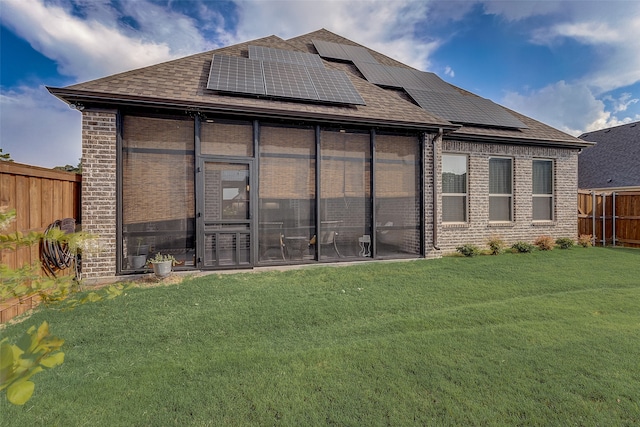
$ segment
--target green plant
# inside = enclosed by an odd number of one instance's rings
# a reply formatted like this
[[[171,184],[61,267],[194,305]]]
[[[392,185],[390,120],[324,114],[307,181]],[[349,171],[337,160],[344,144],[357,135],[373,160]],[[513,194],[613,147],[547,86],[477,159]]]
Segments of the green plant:
[[[540,250],[547,251],[552,250],[555,246],[555,241],[551,236],[545,235],[541,235],[543,236],[539,236],[534,242],[534,245],[538,247]]]
[[[519,253],[528,253],[532,252],[535,248],[535,246],[529,243],[521,241],[519,241],[512,245],[512,249],[516,250]]]
[[[583,247],[587,248],[593,246],[593,235],[589,234],[583,234],[579,236],[578,240],[578,244]]]
[[[39,295],[44,302],[63,299],[77,286],[73,276],[48,277],[41,274],[41,264],[25,265],[14,269],[5,264],[0,264],[0,301],[35,294]],[[25,234],[19,231],[11,233],[0,233],[0,250],[14,251],[22,247],[30,247],[38,243],[43,239],[58,242],[68,248],[73,253],[85,252],[97,250],[94,244],[94,236],[82,232],[66,234],[59,229],[53,228],[46,233],[32,232]],[[0,230],[7,228],[16,218],[16,209],[7,210],[0,208]]]
[[[491,255],[498,255],[502,253],[504,249],[505,243],[500,236],[495,235],[490,238],[487,243]]]
[[[556,246],[557,244],[559,248],[564,249],[568,249],[574,246],[575,243],[573,239],[569,238],[558,238],[556,241]]]
[[[158,263],[162,262],[171,261],[173,267],[176,263],[176,260],[172,255],[168,254],[164,254],[164,255],[159,252],[158,251],[153,258],[149,258],[148,262],[152,263]]]
[[[59,350],[65,341],[50,335],[48,324],[45,320],[36,330],[35,326],[30,327],[17,344],[9,344],[7,337],[0,341],[0,391],[6,390],[6,396],[9,402],[15,405],[23,405],[31,398],[36,385],[29,379],[35,374],[42,371],[46,368],[52,368],[64,363],[64,353]]]
[[[460,253],[466,257],[473,257],[478,255],[481,253],[479,248],[477,246],[470,244],[466,244],[456,248],[456,251]]]

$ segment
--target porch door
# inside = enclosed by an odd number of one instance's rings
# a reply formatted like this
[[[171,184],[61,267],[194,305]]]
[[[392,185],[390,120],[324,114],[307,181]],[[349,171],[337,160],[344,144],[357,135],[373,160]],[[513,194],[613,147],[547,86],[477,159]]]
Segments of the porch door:
[[[199,204],[200,208],[198,241],[199,255],[199,264],[201,268],[220,268],[249,267],[253,265],[251,246],[251,199],[250,195],[251,185],[251,162],[201,161],[199,171],[201,173],[202,191]]]

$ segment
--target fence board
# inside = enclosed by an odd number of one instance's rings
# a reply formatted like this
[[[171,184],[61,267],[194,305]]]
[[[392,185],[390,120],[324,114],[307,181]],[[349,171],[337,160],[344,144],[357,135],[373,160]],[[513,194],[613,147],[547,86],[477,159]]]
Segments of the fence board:
[[[16,209],[16,220],[4,232],[15,232],[44,231],[47,226],[55,220],[67,217],[72,217],[80,222],[80,196],[81,176],[68,172],[58,171],[10,162],[0,161],[0,206],[4,206],[10,209]],[[17,251],[0,251],[0,261],[11,268],[16,268],[39,261],[39,254],[37,246],[30,248],[24,248]]]
[[[73,173],[53,170],[10,162],[0,161],[0,207],[6,207],[10,209],[16,209],[16,219],[3,233],[20,231],[26,233],[30,231],[43,231],[55,220],[71,217],[80,223],[81,176]],[[38,244],[28,248],[22,248],[16,251],[8,250],[0,251],[0,262],[12,269],[39,262],[39,249]],[[38,298],[25,297],[23,301],[10,301],[0,302],[0,324],[36,305]],[[73,272],[63,272],[63,274],[73,274]]]
[[[594,236],[596,245],[618,245],[634,247],[640,247],[640,192],[635,191],[619,192],[593,192],[579,191],[578,196],[578,228],[579,234],[590,234]]]

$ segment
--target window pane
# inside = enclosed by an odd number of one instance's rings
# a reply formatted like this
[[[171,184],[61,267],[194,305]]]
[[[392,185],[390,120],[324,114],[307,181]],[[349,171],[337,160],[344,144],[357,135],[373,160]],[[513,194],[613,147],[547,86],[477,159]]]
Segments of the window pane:
[[[180,262],[193,267],[195,252],[194,151],[194,121],[190,120],[125,116],[123,122],[122,185],[123,218],[123,263],[124,269],[134,270],[140,268],[139,263],[134,260],[132,256],[152,256],[154,252],[170,253]]]
[[[262,126],[260,130],[259,203],[259,261],[283,261],[283,252],[287,261],[298,262],[315,258],[315,248],[310,244],[315,233],[315,173],[316,168],[315,153],[315,132],[313,128],[280,127],[276,126]],[[292,251],[287,250],[287,241]],[[281,242],[286,246],[282,249]]]
[[[420,169],[420,159],[419,142],[417,137],[394,135],[376,135],[376,172],[375,176],[376,190],[376,226],[377,256],[390,256],[402,254],[420,254],[420,248]]]
[[[545,161],[537,160],[533,162],[533,194],[553,194],[553,177],[552,170],[553,162],[544,160]]]
[[[442,213],[442,222],[466,222],[466,196],[443,196],[442,199],[443,206]]]
[[[220,122],[216,121],[204,121],[201,126],[201,148],[202,154],[213,155],[244,156],[253,156],[253,128],[251,122],[246,122],[224,121]]]
[[[457,155],[442,155],[442,193],[467,193],[467,156]]]
[[[545,220],[549,220],[549,221],[553,219],[552,213],[553,213],[553,197],[533,197],[533,220],[539,220],[537,221]]]
[[[489,169],[489,194],[512,194],[512,169],[511,165],[512,163],[511,159],[491,158],[489,162],[490,171]]]
[[[511,221],[511,196],[490,196],[489,199],[490,206],[490,210],[489,217],[490,221]]]
[[[360,253],[359,239],[366,235],[371,236],[370,167],[371,163],[370,144],[370,134],[357,132],[341,132],[333,130],[323,130],[321,136],[321,214],[321,229],[318,244],[321,250],[321,259],[330,258],[359,257]]]

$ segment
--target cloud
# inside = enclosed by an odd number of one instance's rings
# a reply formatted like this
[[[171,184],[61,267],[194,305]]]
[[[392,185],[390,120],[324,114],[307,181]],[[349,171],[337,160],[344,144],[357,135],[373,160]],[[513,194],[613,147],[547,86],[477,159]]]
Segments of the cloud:
[[[248,40],[273,34],[283,38],[289,38],[322,28],[330,30],[400,61],[421,69],[427,69],[429,65],[429,56],[439,45],[439,40],[418,40],[416,35],[428,12],[428,2],[422,1],[398,0],[384,2],[368,0],[346,2],[325,0],[319,1],[279,1],[257,2],[241,0],[236,2],[238,6],[238,20],[237,37],[242,40]]]
[[[606,110],[605,102],[596,98],[588,86],[581,84],[568,84],[564,80],[538,90],[530,91],[525,94],[510,92],[502,99],[502,103],[506,106],[570,134],[577,136],[585,132],[619,125],[640,119],[640,115],[619,117]],[[629,99],[628,94],[624,94],[616,100],[609,96],[608,98],[619,106],[628,105],[638,101]],[[620,112],[625,110],[614,108],[614,112]]]
[[[0,144],[4,152],[8,152],[16,162],[46,167],[63,166],[67,164],[76,165],[81,157],[81,116],[79,112],[70,110],[68,106],[53,96],[43,86],[34,88],[23,86],[9,91],[3,91],[0,98]]]
[[[168,60],[180,55],[184,50],[194,49],[202,40],[196,36],[197,31],[189,31],[189,23],[187,18],[182,19],[171,14],[161,14],[155,6],[144,1],[133,1],[141,11],[134,17],[145,32],[152,27],[151,22],[154,18],[157,26],[168,30],[156,30],[159,41],[141,35],[142,33],[131,30],[127,31],[119,27],[116,20],[120,17],[116,11],[98,3],[86,11],[87,19],[72,15],[70,11],[54,4],[46,4],[40,0],[2,0],[2,23],[30,43],[32,47],[57,63],[60,73],[81,80],[88,80]],[[176,31],[176,35],[164,34],[164,38],[157,33],[161,31]],[[135,13],[132,8],[128,13]]]
[[[455,77],[455,73],[453,69],[449,66],[446,66],[444,72],[444,74],[453,78]]]

